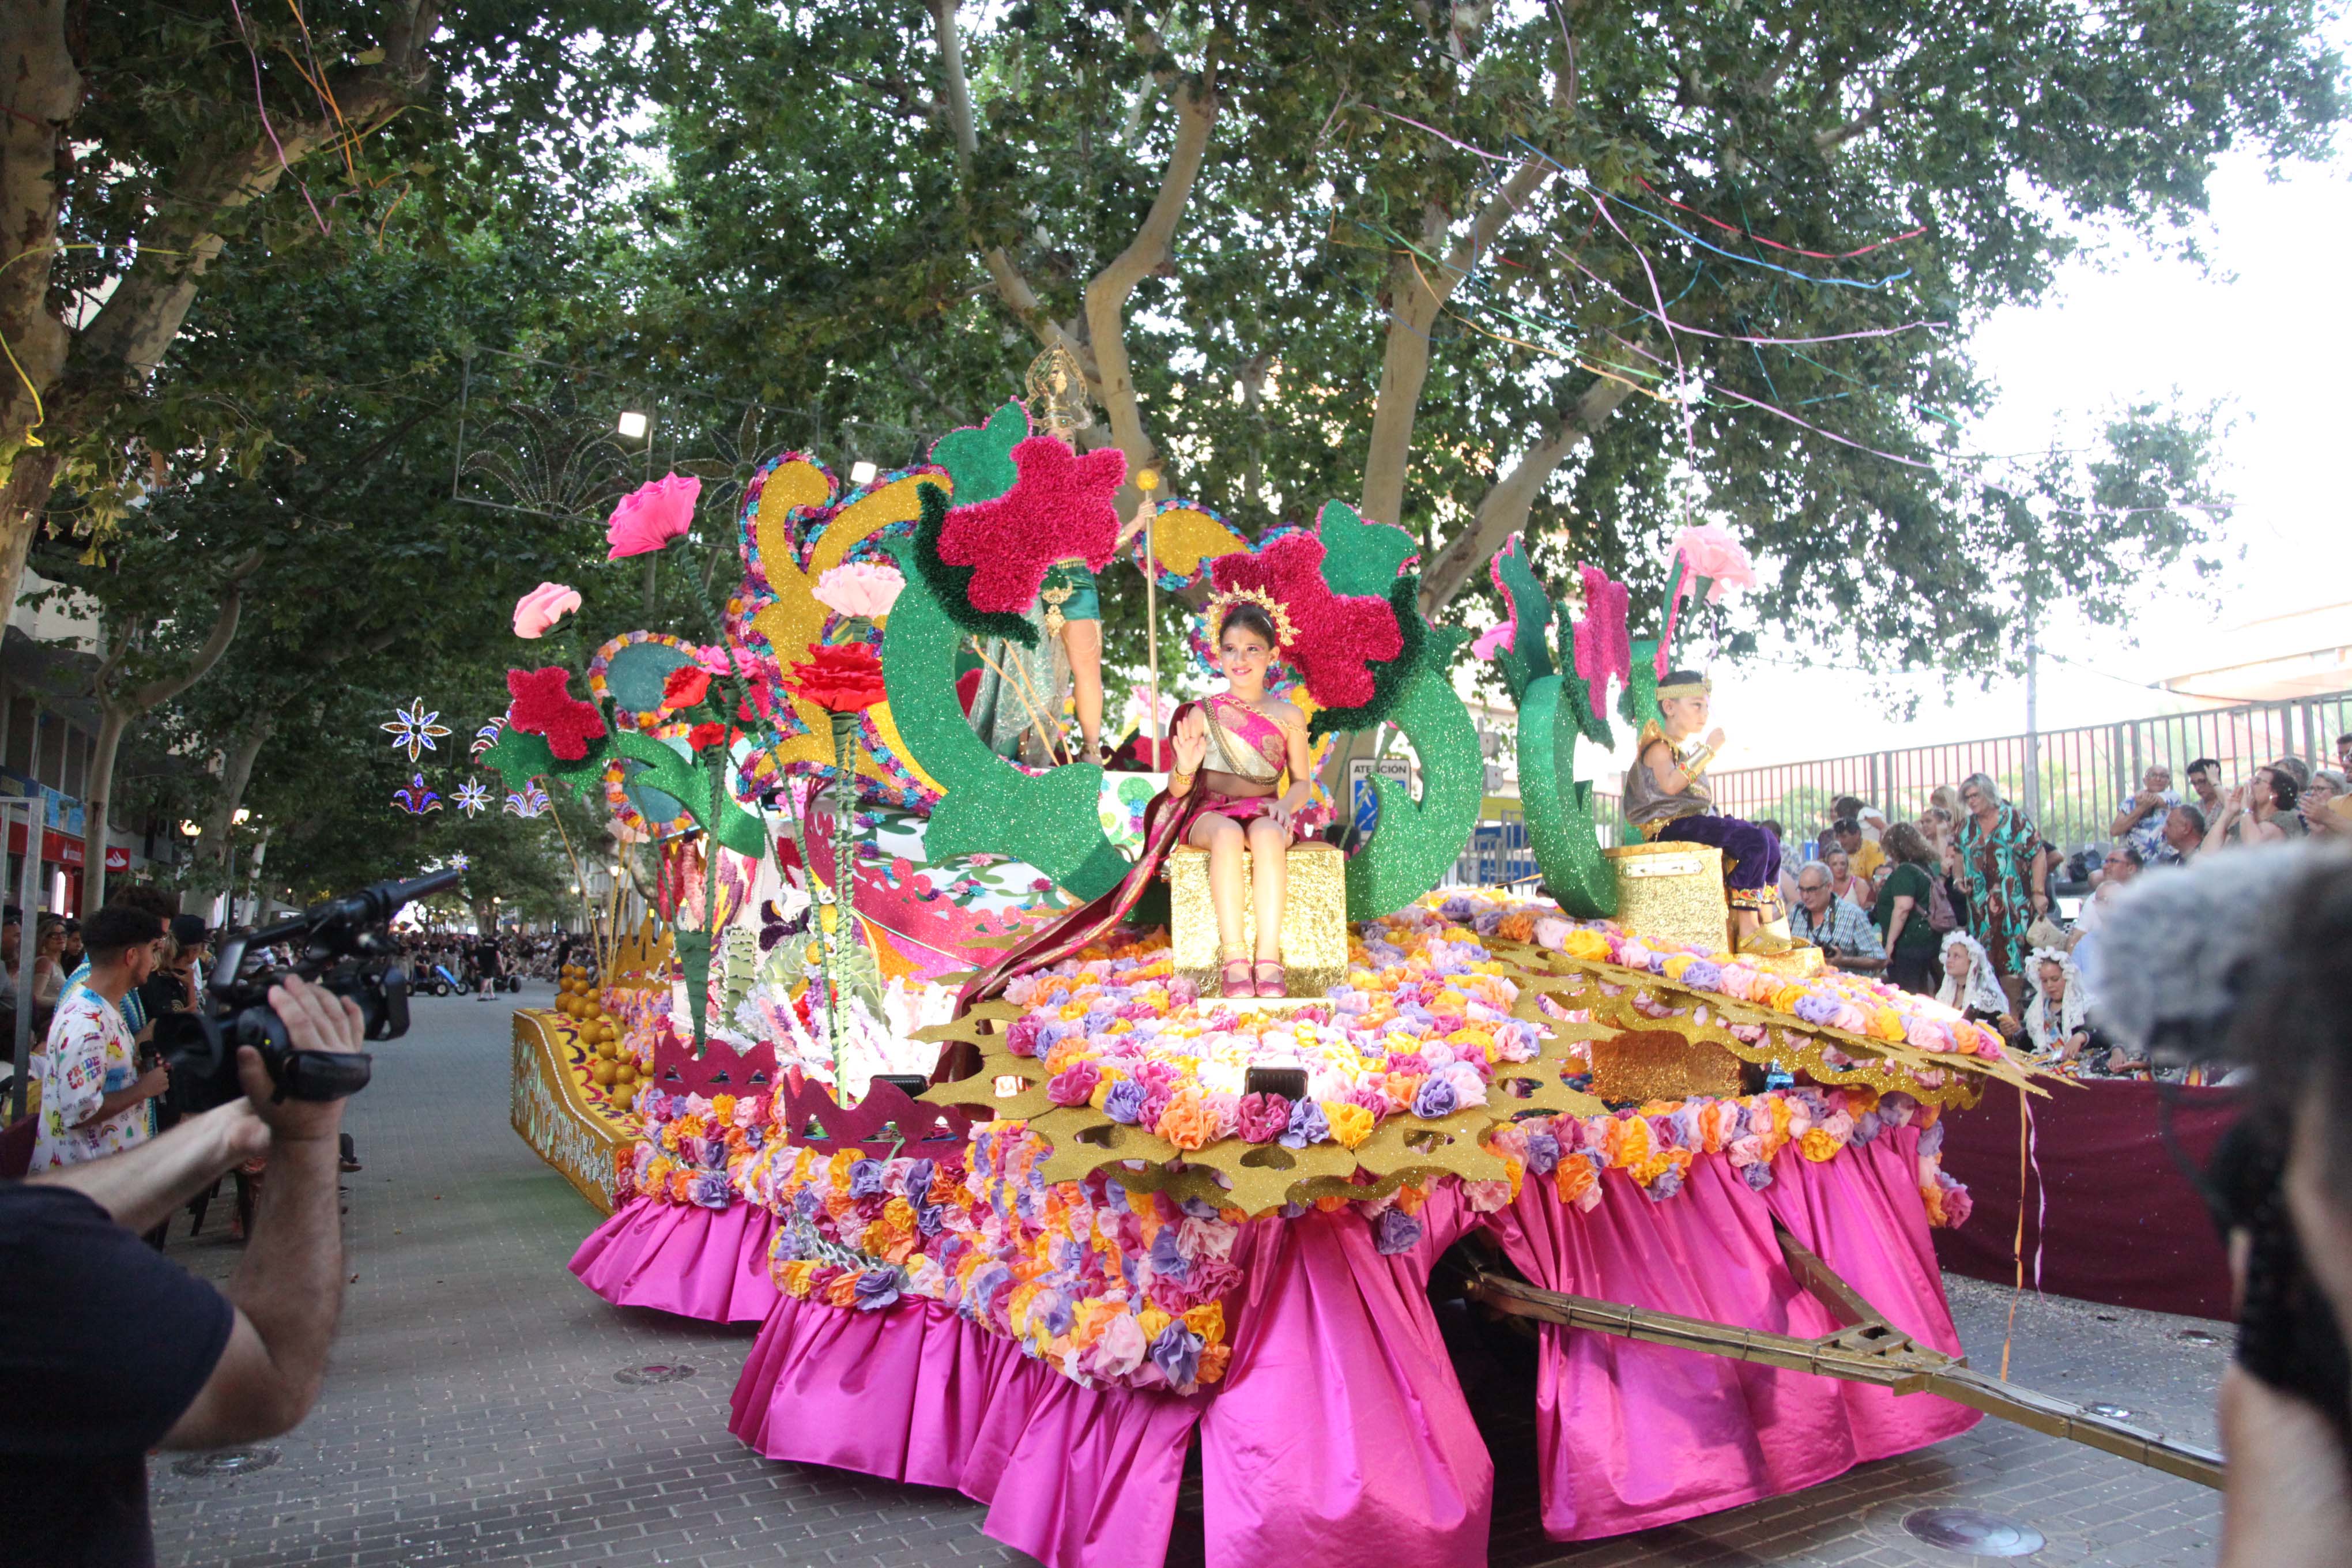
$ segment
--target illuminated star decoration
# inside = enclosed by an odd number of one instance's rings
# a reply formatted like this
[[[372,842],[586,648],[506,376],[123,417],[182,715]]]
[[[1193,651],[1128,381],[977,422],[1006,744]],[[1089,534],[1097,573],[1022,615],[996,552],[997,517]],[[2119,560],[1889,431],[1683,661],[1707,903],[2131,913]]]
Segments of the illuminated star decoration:
[[[469,779],[460,784],[451,795],[451,802],[471,817],[490,806],[490,795],[488,787],[480,781]]]
[[[444,804],[438,794],[426,786],[421,773],[413,776],[410,785],[394,792],[394,805],[413,816],[441,809]]]
[[[488,751],[494,745],[506,726],[507,719],[502,715],[490,721],[477,731],[469,749],[472,755],[479,755]]]
[[[534,818],[547,811],[551,804],[544,789],[535,782],[530,782],[522,792],[510,792],[505,796],[504,809],[507,813],[524,818]]]
[[[470,858],[465,852],[458,852],[451,857],[449,863],[451,868],[462,873],[470,868]]]
[[[438,713],[425,711],[422,697],[415,698],[407,710],[395,710],[395,719],[379,727],[393,735],[392,746],[396,750],[405,749],[413,767],[417,763],[423,752],[437,750],[436,740],[449,736],[453,731],[437,723]]]

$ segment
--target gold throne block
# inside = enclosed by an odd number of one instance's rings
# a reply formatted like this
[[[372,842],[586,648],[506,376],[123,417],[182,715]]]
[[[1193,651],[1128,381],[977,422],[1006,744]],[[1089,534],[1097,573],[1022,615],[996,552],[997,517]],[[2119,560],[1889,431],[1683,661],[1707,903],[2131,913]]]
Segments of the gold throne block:
[[[1344,854],[1336,847],[1324,842],[1293,845],[1287,851],[1288,874],[1280,944],[1290,995],[1319,998],[1344,978],[1348,962]],[[1207,850],[1184,845],[1173,850],[1169,859],[1172,943],[1177,973],[1192,980],[1204,996],[1217,996],[1221,981],[1218,926],[1209,887]],[[1247,851],[1244,855],[1243,928],[1244,942],[1254,955],[1256,939]]]
[[[1630,934],[1700,948],[1710,953],[1727,950],[1729,941],[1729,909],[1722,879],[1722,850],[1713,846],[1659,840],[1602,850],[1614,870],[1619,897],[1617,921]]]

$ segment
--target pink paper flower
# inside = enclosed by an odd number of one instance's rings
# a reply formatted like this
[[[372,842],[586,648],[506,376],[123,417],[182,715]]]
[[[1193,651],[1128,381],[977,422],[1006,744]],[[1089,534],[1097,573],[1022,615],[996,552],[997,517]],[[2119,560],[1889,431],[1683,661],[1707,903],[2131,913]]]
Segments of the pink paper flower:
[[[1692,577],[1713,579],[1713,586],[1708,595],[1709,604],[1719,603],[1730,587],[1753,588],[1757,581],[1752,562],[1746,549],[1724,529],[1709,523],[1686,527],[1676,536],[1675,551],[1688,565]]]
[[[877,620],[887,616],[906,584],[903,574],[894,567],[880,563],[853,563],[838,565],[821,574],[813,590],[815,598],[840,616]]]
[[[608,561],[655,552],[688,531],[700,488],[699,479],[671,473],[657,480],[648,482],[617,503],[607,523]]]
[[[1503,647],[1511,642],[1516,634],[1516,623],[1512,620],[1506,620],[1488,631],[1480,635],[1471,645],[1471,651],[1475,658],[1482,660],[1490,660],[1496,658]]]
[[[583,602],[579,592],[566,585],[544,582],[536,588],[520,598],[514,607],[512,621],[515,636],[527,639],[537,639],[551,629],[566,616],[580,610]]]
[[[1604,571],[1586,563],[1580,570],[1585,603],[1584,616],[1573,626],[1573,642],[1576,673],[1588,684],[1596,710],[1605,705],[1605,686],[1612,678],[1622,685],[1630,681],[1631,661],[1629,626],[1630,590],[1625,584],[1611,580]]]

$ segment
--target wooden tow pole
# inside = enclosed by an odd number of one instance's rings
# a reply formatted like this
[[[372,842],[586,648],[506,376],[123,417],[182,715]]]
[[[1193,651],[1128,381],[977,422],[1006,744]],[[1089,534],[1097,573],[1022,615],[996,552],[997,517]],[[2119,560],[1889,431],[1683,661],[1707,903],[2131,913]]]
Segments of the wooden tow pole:
[[[1775,1220],[1777,1239],[1793,1277],[1845,1327],[1830,1335],[1806,1339],[1548,1290],[1484,1267],[1469,1267],[1465,1294],[1502,1314],[1888,1388],[1898,1395],[1926,1392],[2059,1438],[2077,1442],[2217,1489],[2225,1484],[2222,1456],[2048,1395],[2000,1382],[1903,1333]]]

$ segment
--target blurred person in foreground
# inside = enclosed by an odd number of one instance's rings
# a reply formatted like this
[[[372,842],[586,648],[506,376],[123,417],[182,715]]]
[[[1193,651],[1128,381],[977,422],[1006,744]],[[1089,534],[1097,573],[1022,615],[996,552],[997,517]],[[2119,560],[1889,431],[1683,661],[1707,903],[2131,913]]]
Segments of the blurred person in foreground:
[[[345,1279],[338,1217],[336,1143],[343,1103],[278,1100],[257,1053],[247,1047],[237,1057],[246,1098],[201,1114],[138,1149],[0,1187],[0,1538],[11,1565],[151,1564],[153,1561],[144,1458],[150,1448],[206,1448],[257,1440],[290,1430],[317,1401]],[[266,1152],[273,1163],[249,1243],[224,1293],[141,1244],[139,1237],[234,1165]],[[291,975],[269,995],[296,1047],[355,1052],[362,1040],[362,1018],[353,1004]],[[93,951],[110,912],[91,920]]]
[[[2178,876],[2147,879],[2117,905],[2103,938],[2098,991],[2106,1028],[2160,1071],[2226,1063],[2247,1089],[2241,1116],[2218,1149],[2201,1184],[2228,1238],[2240,1327],[2235,1355],[2221,1382],[2218,1411],[2227,1468],[2221,1568],[2352,1563],[2352,1466],[2347,1465],[2351,1378],[2339,1324],[2352,1320],[2352,1128],[2341,1110],[2352,1084],[2352,969],[2342,959],[2352,943],[2352,854],[2291,845],[2210,858]]]

